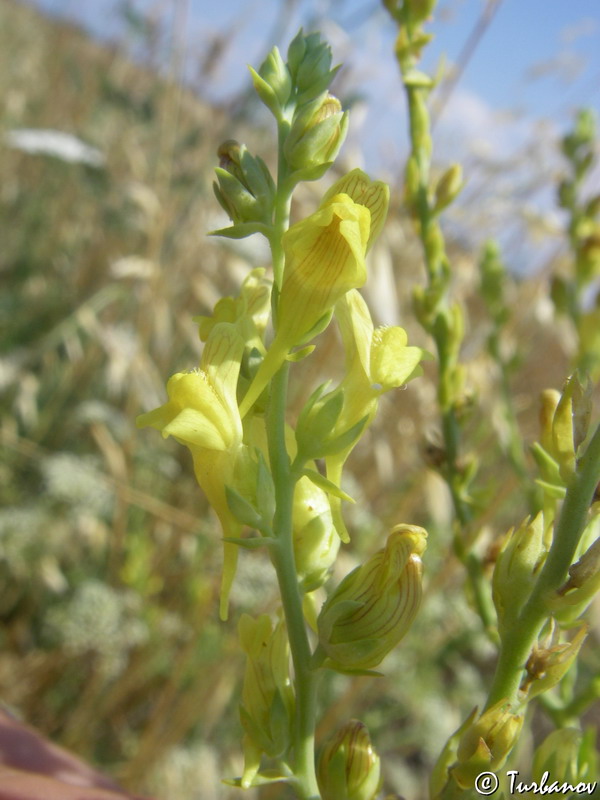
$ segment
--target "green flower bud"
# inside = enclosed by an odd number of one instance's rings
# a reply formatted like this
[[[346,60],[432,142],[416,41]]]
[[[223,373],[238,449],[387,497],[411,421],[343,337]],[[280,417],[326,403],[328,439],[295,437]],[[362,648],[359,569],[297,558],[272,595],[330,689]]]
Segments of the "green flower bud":
[[[290,97],[292,86],[291,77],[287,67],[282,58],[277,47],[274,47],[261,66],[259,70],[259,74],[263,79],[272,89],[277,101],[279,107],[284,107]]]
[[[524,717],[511,712],[510,704],[502,700],[487,710],[464,731],[457,749],[457,763],[450,772],[461,789],[473,788],[476,777],[483,771],[496,771],[502,767],[518,739],[523,723]]]
[[[241,145],[234,140],[228,140],[219,147],[218,152],[220,166],[215,170],[218,180],[213,186],[217,199],[234,223],[258,222],[267,225],[271,223],[275,188],[274,182],[266,165],[259,157],[252,156],[243,144]]]
[[[537,749],[533,757],[532,778],[539,783],[546,772],[551,781],[565,782],[575,785],[583,781],[595,781],[597,774],[597,754],[595,744],[595,731],[591,728],[584,734],[576,728],[561,728],[551,732]]]
[[[323,800],[374,800],[381,784],[380,769],[380,760],[372,746],[367,728],[364,724],[356,720],[351,720],[343,726],[325,746],[320,755],[318,765],[318,781]]]
[[[511,628],[521,609],[527,600],[547,554],[544,542],[544,516],[540,512],[535,518],[526,520],[516,529],[509,531],[495,565],[492,583],[493,598],[498,616],[499,630],[502,636],[504,631]]]
[[[413,24],[420,24],[430,17],[437,3],[437,0],[405,0],[405,4],[407,8],[408,14],[410,19]]]
[[[558,621],[562,624],[571,624],[583,613],[600,589],[600,537],[587,549],[578,561],[569,568],[569,578],[557,592],[555,596],[547,600],[548,605]],[[589,525],[594,524],[593,519]]]
[[[296,570],[305,591],[313,591],[324,583],[336,558],[341,543],[333,522],[329,501],[324,491],[313,484],[308,477],[302,477],[297,483],[294,495],[293,514],[293,539]]]
[[[591,414],[592,388],[589,378],[582,382],[579,376],[576,372],[566,382],[552,421],[552,448],[551,453],[559,464],[560,474],[566,485],[575,473],[577,451],[587,434]]]
[[[300,107],[295,115],[289,134],[284,145],[284,153],[289,166],[294,170],[301,170],[318,167],[331,163],[335,158],[345,138],[348,122],[348,113],[342,111],[341,102],[331,94],[324,93],[312,101]]]
[[[570,643],[557,644],[547,647],[535,645],[533,650],[526,664],[527,675],[521,687],[521,691],[526,691],[528,700],[555,686],[566,674],[574,662],[587,635],[587,626],[582,626],[576,634]]]
[[[545,451],[550,454],[553,450],[552,437],[552,423],[556,409],[560,400],[560,393],[554,389],[547,389],[542,391],[540,398],[540,410],[539,414],[540,430],[540,442]]]
[[[438,182],[435,191],[435,196],[434,213],[438,213],[451,204],[460,192],[464,185],[462,177],[462,167],[458,164],[452,164],[441,177]]]
[[[406,634],[419,608],[422,592],[422,563],[420,558],[426,547],[426,530],[410,525],[397,525],[388,538],[386,546],[361,566],[352,571],[340,584],[324,604],[318,618],[319,644],[327,658],[326,665],[340,671],[367,670],[377,666]]]
[[[298,92],[297,103],[304,103],[312,100],[329,87],[337,69],[331,69],[332,54],[329,45],[321,40],[319,33],[313,33],[306,36],[300,31],[290,45],[288,52],[288,68]]]

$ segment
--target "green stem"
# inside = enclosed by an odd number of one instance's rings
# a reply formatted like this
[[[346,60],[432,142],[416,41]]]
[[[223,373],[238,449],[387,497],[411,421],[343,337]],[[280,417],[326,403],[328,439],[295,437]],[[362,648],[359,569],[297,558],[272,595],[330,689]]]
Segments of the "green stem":
[[[294,671],[295,709],[293,748],[293,785],[302,800],[320,800],[315,768],[315,733],[317,674],[310,668],[312,655],[302,608],[302,596],[298,581],[293,544],[293,502],[295,485],[299,477],[292,469],[286,444],[285,425],[289,365],[286,361],[271,380],[269,402],[266,419],[270,465],[275,488],[276,508],[273,521],[274,542],[270,546],[271,556],[275,567],[286,623]],[[288,172],[283,147],[289,128],[289,120],[285,117],[278,121],[279,156],[273,232],[270,238],[273,266],[274,282],[272,303],[274,326],[277,330],[277,309],[279,294],[283,281],[285,262],[282,239],[289,226],[292,189],[286,183]]]
[[[505,698],[512,702],[516,701],[524,666],[538,637],[542,627],[549,615],[545,600],[552,592],[557,590],[565,580],[587,520],[587,514],[600,478],[600,424],[578,465],[578,470],[567,491],[551,547],[541,572],[530,596],[510,631],[505,636],[486,708]]]
[[[466,530],[472,519],[472,510],[461,489],[462,476],[458,464],[460,436],[460,429],[455,408],[456,399],[447,388],[452,385],[452,373],[456,368],[455,357],[449,356],[445,330],[439,333],[435,321],[427,327],[435,342],[439,367],[438,396],[445,452],[445,468],[443,473],[450,492],[459,532],[454,538],[454,551],[466,568],[477,611],[487,632],[494,639],[495,614],[489,589],[478,558],[466,548],[464,543]],[[428,189],[431,157],[429,133],[419,129],[417,120],[420,113],[418,93],[424,90],[407,85],[407,95],[412,155],[418,167],[419,183],[415,199],[415,209],[418,215],[419,229],[430,293],[435,299],[435,307],[432,311],[432,318],[442,312],[442,306],[446,303],[449,286],[449,269],[442,235],[429,201]],[[403,73],[413,67],[413,62],[401,65]]]
[[[276,540],[270,548],[277,575],[282,602],[285,615],[294,670],[295,698],[296,702],[293,750],[294,754],[293,770],[295,778],[294,784],[302,800],[316,800],[320,798],[315,769],[315,730],[317,675],[310,667],[312,655],[302,609],[302,595],[299,587],[294,555],[292,517],[294,489],[298,476],[292,473],[290,461],[285,442],[285,413],[289,365],[285,364],[273,378],[267,417],[267,427],[271,468],[275,487],[276,505],[273,527]]]

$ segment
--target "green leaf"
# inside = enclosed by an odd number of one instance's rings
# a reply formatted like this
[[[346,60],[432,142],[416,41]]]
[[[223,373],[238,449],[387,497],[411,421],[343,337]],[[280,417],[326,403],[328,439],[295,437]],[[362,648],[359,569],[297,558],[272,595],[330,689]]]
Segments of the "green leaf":
[[[309,345],[294,352],[290,353],[286,356],[286,360],[293,363],[296,363],[302,360],[311,354],[315,349],[315,345]]]
[[[318,455],[313,457],[322,457],[330,455],[335,455],[345,450],[353,445],[360,436],[368,420],[368,415],[365,415],[362,419],[342,434],[329,442],[323,447]]]
[[[327,493],[347,502],[355,503],[355,500],[334,483],[315,470],[308,469],[304,469],[302,474],[307,477],[317,486]]]
[[[229,227],[211,231],[206,235],[213,236],[220,236],[233,239],[241,239],[256,233],[262,233],[265,237],[269,238],[271,228],[263,223],[253,222],[247,223],[239,223]]]
[[[229,509],[235,518],[241,523],[250,527],[260,529],[263,522],[262,515],[238,492],[229,486],[225,486],[226,499]]]
[[[275,541],[272,537],[251,537],[247,538],[227,537],[223,537],[222,541],[235,544],[247,550],[256,550],[264,546],[268,546]]]

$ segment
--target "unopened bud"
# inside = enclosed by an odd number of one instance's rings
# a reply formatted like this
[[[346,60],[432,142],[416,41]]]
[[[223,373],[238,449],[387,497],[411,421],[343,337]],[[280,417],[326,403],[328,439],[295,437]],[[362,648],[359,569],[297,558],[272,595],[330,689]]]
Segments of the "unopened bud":
[[[409,16],[412,22],[418,24],[422,23],[430,17],[437,3],[437,0],[405,0]]]
[[[279,107],[284,107],[290,96],[292,85],[291,77],[287,67],[282,58],[277,47],[274,47],[261,66],[258,73],[271,88],[277,100]]]
[[[406,634],[419,608],[422,594],[422,563],[420,558],[426,547],[426,530],[410,525],[398,525],[392,531],[385,547],[347,576],[325,602],[318,618],[319,641],[331,667],[341,671],[368,670],[378,665]]]
[[[228,140],[218,148],[219,166],[215,170],[218,180],[213,186],[217,199],[234,223],[257,222],[269,224],[271,221],[275,188],[274,182],[266,165],[259,157],[252,156],[246,148],[234,140]]]
[[[341,543],[333,523],[330,505],[326,494],[306,477],[302,477],[297,483],[294,495],[293,516],[293,540],[296,570],[305,591],[312,591],[324,583],[336,558]]]
[[[311,100],[327,89],[336,71],[331,69],[332,56],[330,47],[327,43],[321,40],[319,32],[304,36],[301,30],[291,44],[288,53],[288,67],[297,88],[299,103],[306,102]]]
[[[523,723],[523,716],[512,713],[510,704],[502,700],[487,710],[466,729],[462,736],[457,749],[457,763],[450,772],[461,789],[472,788],[477,777],[483,771],[496,771],[502,767],[518,739]]]
[[[575,621],[586,609],[600,589],[600,539],[597,539],[587,550],[576,563],[569,568],[569,578],[559,589],[553,597],[547,599],[547,603],[558,620],[564,624],[569,624]]]
[[[381,784],[380,769],[380,760],[372,746],[367,727],[358,720],[350,720],[338,732],[325,746],[320,755],[318,765],[318,781],[323,800],[374,800]]]
[[[535,645],[526,665],[527,676],[520,690],[526,692],[528,700],[546,691],[559,683],[566,674],[574,662],[587,635],[587,626],[582,626],[576,634],[570,643],[558,644],[546,648]]]
[[[554,389],[547,389],[542,391],[540,398],[540,410],[539,414],[540,430],[540,442],[542,446],[547,453],[551,454],[553,449],[552,440],[552,423],[556,409],[560,400],[560,393]]]
[[[291,129],[284,145],[284,153],[287,161],[292,169],[297,170],[318,167],[333,162],[345,138],[348,122],[347,112],[343,112],[340,101],[332,95],[324,94],[300,108],[294,118]]]
[[[593,781],[597,778],[596,763],[598,758],[595,742],[596,733],[592,727],[585,733],[576,728],[561,728],[551,732],[537,749],[533,757],[532,778],[537,782],[541,781],[546,772],[552,781],[556,781],[561,784],[566,782],[574,785],[584,781]]]
[[[435,191],[435,196],[434,213],[438,213],[451,204],[460,192],[464,185],[462,177],[462,167],[458,164],[452,164],[441,177],[438,182]]]
[[[541,512],[533,519],[528,519],[517,528],[509,532],[495,565],[492,583],[493,598],[497,613],[500,633],[511,628],[520,611],[530,594],[545,559],[547,552],[544,543],[544,519]]]
[[[587,376],[582,380],[577,372],[567,379],[552,421],[552,454],[559,464],[561,476],[565,483],[569,482],[575,472],[577,451],[587,435],[591,413],[592,393],[591,382]]]

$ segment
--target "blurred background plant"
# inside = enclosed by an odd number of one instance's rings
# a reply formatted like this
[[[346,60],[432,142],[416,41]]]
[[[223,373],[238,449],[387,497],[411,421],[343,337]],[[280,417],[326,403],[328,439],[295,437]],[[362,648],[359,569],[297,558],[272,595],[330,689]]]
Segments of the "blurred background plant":
[[[221,775],[240,773],[238,702],[242,661],[234,625],[223,626],[216,613],[221,559],[217,525],[196,487],[186,450],[134,429],[135,414],[162,403],[166,376],[197,363],[201,346],[191,317],[209,313],[218,298],[236,291],[249,263],[262,266],[267,253],[253,242],[207,240],[205,232],[218,226],[211,186],[216,144],[234,134],[266,158],[267,127],[245,90],[222,104],[202,100],[181,81],[183,54],[176,44],[186,21],[182,3],[164,28],[125,3],[121,22],[129,49],[101,45],[73,26],[47,19],[25,4],[0,0],[0,217],[3,223],[0,365],[2,451],[0,465],[0,696],[12,711],[113,774],[130,788],[180,800],[238,797],[240,791],[220,786]],[[539,437],[538,394],[548,387],[560,388],[573,365],[585,363],[598,376],[597,273],[588,269],[599,213],[589,189],[597,149],[593,115],[586,112],[563,133],[564,160],[545,185],[561,183],[560,202],[569,218],[558,218],[571,249],[548,250],[536,271],[517,276],[490,245],[482,257],[471,247],[470,226],[482,227],[484,187],[499,163],[480,157],[464,167],[476,177],[445,233],[452,269],[452,291],[468,320],[460,355],[467,395],[461,426],[461,458],[477,458],[477,479],[472,491],[478,522],[478,559],[490,573],[501,535],[527,513],[533,498],[524,474],[536,474],[528,447]],[[354,544],[340,556],[338,578],[383,544],[383,533],[400,518],[430,530],[426,597],[411,634],[387,661],[384,679],[328,675],[320,738],[326,738],[345,718],[348,707],[368,725],[381,759],[386,785],[407,797],[424,797],[427,778],[445,741],[471,708],[485,698],[496,655],[481,625],[459,560],[452,551],[453,510],[446,486],[437,471],[441,446],[434,369],[426,367],[426,376],[383,402],[380,414],[349,461],[350,492],[359,502],[346,513]],[[375,247],[367,293],[379,322],[404,325],[411,341],[433,349],[412,313],[412,290],[425,279],[410,216],[397,190],[385,232]],[[242,553],[239,577],[232,596],[232,615],[269,612],[276,593],[260,555]],[[577,681],[586,687],[598,685],[600,618],[597,606],[590,616],[590,634],[579,655]],[[552,727],[540,708],[520,746],[523,763]],[[202,63],[204,82],[218,69],[224,44],[216,36]],[[535,233],[558,220],[549,212],[548,218],[522,213],[520,221]],[[311,210],[321,192],[308,185],[297,204]],[[561,143],[547,133],[538,151],[559,153]],[[586,704],[583,727],[599,722],[598,705]],[[314,384],[324,366],[310,358],[303,366]],[[525,191],[517,179],[512,202],[527,212]],[[336,89],[341,96],[351,88],[352,68]],[[266,788],[248,797],[278,797],[280,790]],[[509,157],[518,173],[525,149]],[[169,55],[157,72],[157,52]]]

